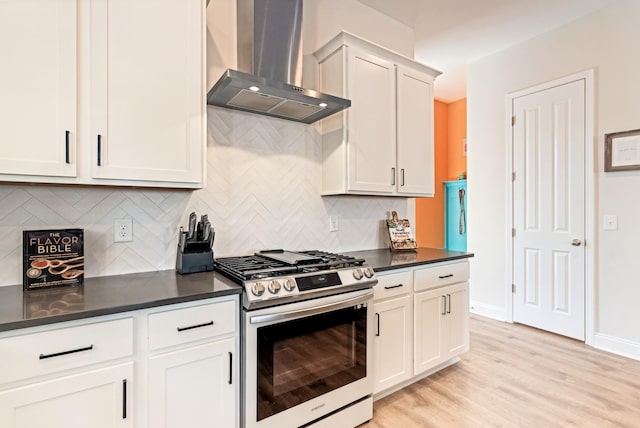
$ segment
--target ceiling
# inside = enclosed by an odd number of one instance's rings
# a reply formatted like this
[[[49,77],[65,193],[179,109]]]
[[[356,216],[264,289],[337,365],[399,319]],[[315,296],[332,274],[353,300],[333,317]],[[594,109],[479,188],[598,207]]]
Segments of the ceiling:
[[[414,59],[444,72],[435,82],[435,97],[441,101],[450,102],[466,97],[466,65],[475,62],[481,58],[558,27],[612,3],[617,0],[393,0],[359,0],[360,2],[381,12],[414,29],[415,38]]]

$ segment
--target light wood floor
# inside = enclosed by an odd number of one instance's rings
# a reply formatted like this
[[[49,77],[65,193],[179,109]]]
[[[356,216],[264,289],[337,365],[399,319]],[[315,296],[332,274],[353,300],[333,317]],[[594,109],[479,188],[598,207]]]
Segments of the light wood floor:
[[[362,428],[439,427],[640,427],[640,362],[593,349],[583,343],[521,325],[504,323],[480,317],[471,316],[471,351],[462,356],[462,361],[374,403],[374,418]]]

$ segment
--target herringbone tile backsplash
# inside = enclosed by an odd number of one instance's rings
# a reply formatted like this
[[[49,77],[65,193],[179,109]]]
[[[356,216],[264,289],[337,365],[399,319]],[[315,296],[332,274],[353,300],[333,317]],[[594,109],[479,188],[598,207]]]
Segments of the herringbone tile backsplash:
[[[348,251],[385,247],[387,242],[382,220],[393,209],[403,217],[407,215],[407,200],[400,198],[370,197],[321,197],[321,143],[316,127],[210,107],[208,111],[208,175],[206,188],[194,192],[179,190],[116,189],[112,188],[0,184],[0,285],[21,284],[22,246],[22,231],[51,228],[85,228],[86,277],[91,277],[175,268],[175,257],[178,227],[185,224],[189,212],[207,213],[216,231],[215,256],[242,255],[265,249],[284,248],[292,250],[313,249],[332,251]],[[133,242],[113,243],[113,219],[125,217],[133,218]],[[340,231],[329,232],[329,218],[332,214],[339,217]]]

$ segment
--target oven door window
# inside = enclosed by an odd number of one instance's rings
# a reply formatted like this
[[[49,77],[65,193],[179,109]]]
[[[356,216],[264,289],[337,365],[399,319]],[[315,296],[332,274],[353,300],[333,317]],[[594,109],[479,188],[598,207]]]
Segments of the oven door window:
[[[261,420],[275,414],[353,382],[366,376],[366,306],[348,308],[258,328],[257,407],[257,419]]]

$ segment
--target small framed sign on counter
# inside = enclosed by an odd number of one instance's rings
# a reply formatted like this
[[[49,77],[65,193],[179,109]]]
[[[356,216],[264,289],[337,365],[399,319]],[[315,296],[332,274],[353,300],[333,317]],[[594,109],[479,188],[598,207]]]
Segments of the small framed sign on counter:
[[[632,130],[630,131],[618,132],[605,134],[605,172],[633,170],[640,170],[640,130]]]
[[[23,231],[23,290],[29,290],[82,284],[84,273],[84,229],[62,229],[60,230],[47,230]]]

